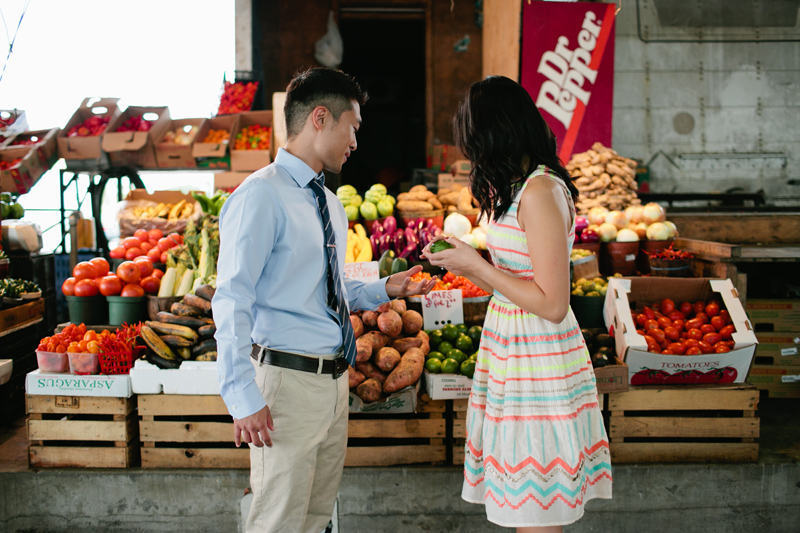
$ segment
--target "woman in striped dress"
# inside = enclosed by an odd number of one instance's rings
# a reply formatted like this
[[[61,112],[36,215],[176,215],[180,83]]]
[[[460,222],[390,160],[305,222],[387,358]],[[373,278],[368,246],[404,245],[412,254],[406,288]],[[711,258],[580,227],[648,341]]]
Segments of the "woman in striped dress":
[[[463,499],[485,505],[489,521],[522,532],[555,532],[582,517],[585,503],[592,498],[611,498],[612,482],[608,442],[600,410],[592,365],[578,325],[570,308],[569,256],[574,235],[574,199],[577,192],[557,156],[555,138],[525,89],[506,77],[490,77],[472,85],[454,120],[456,143],[473,163],[469,189],[491,219],[486,240],[494,265],[483,260],[470,246],[450,237],[446,240],[456,247],[434,254],[424,252],[431,263],[466,277],[493,295],[487,312],[467,415],[467,435]]]

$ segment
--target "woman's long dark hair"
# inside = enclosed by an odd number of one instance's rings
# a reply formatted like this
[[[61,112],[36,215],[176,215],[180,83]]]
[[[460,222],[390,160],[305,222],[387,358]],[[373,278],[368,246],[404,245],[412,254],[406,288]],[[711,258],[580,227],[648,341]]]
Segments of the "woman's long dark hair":
[[[455,144],[472,162],[470,181],[471,194],[477,199],[482,213],[489,213],[495,221],[506,213],[526,179],[539,165],[544,165],[563,180],[572,194],[573,201],[577,200],[578,192],[557,154],[556,137],[541,115],[527,91],[517,83],[508,78],[500,76],[492,76],[472,84],[454,119]]]

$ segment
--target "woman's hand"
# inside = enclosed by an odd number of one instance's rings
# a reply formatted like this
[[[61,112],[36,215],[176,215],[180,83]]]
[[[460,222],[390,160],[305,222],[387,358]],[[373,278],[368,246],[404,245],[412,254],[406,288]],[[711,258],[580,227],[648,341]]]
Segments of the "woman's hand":
[[[425,247],[422,254],[432,265],[442,267],[456,275],[471,278],[477,276],[477,269],[484,260],[476,250],[471,246],[456,238],[441,235]],[[455,248],[444,250],[435,254],[430,251],[431,244],[439,240],[444,240]]]

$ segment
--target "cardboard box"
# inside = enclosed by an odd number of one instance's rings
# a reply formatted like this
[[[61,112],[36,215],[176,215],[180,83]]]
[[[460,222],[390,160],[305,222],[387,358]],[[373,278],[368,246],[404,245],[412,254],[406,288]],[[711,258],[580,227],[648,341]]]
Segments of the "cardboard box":
[[[752,383],[759,391],[768,391],[768,397],[772,399],[775,398],[783,399],[794,398],[800,398],[800,386],[797,384],[769,383],[756,382]]]
[[[59,133],[57,137],[58,156],[67,160],[99,160],[103,155],[101,144],[103,134],[92,137],[67,137],[69,130],[73,127],[96,115],[110,119],[107,128],[111,125],[115,118],[121,114],[118,104],[119,98],[85,98],[78,109],[74,113],[64,128]]]
[[[130,376],[126,374],[114,375],[78,375],[62,373],[42,373],[37,369],[26,376],[25,388],[28,395],[84,396],[129,398],[133,395]]]
[[[718,379],[704,378],[710,383],[742,383],[746,379],[758,342],[731,281],[727,279],[642,277],[638,278],[610,278],[604,309],[604,320],[615,338],[617,356],[629,366],[629,383],[633,385],[702,383],[701,375],[714,376]],[[668,297],[675,301],[722,300],[731,317],[736,330],[733,336],[735,347],[729,353],[692,356],[671,356],[648,352],[644,336],[637,334],[630,307],[637,309]]]
[[[763,365],[771,364],[777,365],[800,366],[800,331],[795,332],[757,332],[756,334],[759,344],[756,351],[754,364]]]
[[[49,168],[40,151],[28,146],[0,149],[0,160],[10,162],[19,158],[23,159],[18,164],[11,168],[4,170],[0,170],[0,191],[9,192],[17,192],[21,194],[28,193]]]
[[[624,362],[617,358],[616,364],[594,369],[596,380],[597,393],[602,394],[618,392],[625,392],[629,390],[628,376],[629,372],[628,366]]]
[[[424,374],[427,392],[432,400],[441,400],[469,398],[472,387],[473,380],[463,375],[449,374],[431,374],[426,370]]]
[[[788,332],[793,331],[800,331],[800,300],[778,299],[753,299],[747,301],[746,308],[748,314],[755,328],[759,331]]]
[[[762,383],[781,384],[787,385],[791,384],[800,389],[800,366],[761,365],[753,365],[750,372],[747,382],[757,385]]]
[[[454,175],[450,173],[440,173],[438,176],[438,182],[437,184],[439,189],[446,188],[451,188],[455,184],[460,186],[465,187],[469,185],[469,177],[462,175]]]
[[[227,172],[223,173],[218,173],[214,175],[214,189],[233,189],[239,186],[251,173],[249,172]]]
[[[445,172],[449,170],[451,165],[458,160],[463,159],[463,155],[457,147],[453,145],[434,145],[429,148],[428,155],[427,167]]]
[[[122,238],[132,236],[137,229],[159,229],[166,235],[173,232],[181,233],[185,231],[187,219],[168,220],[160,219],[143,219],[126,216],[124,209],[118,218],[120,227],[120,234]],[[170,203],[175,204],[183,200],[190,202],[194,205],[193,218],[200,217],[201,208],[191,195],[176,191],[155,191],[151,194],[142,189],[133,189],[127,194],[126,201],[144,200],[159,203]]]
[[[272,162],[272,148],[274,144],[274,140],[273,115],[272,111],[253,111],[239,114],[239,123],[237,127],[237,133],[248,126],[255,125],[267,126],[271,128],[270,139],[270,150],[236,150],[232,149],[235,138],[235,134],[231,141],[231,170],[238,172],[250,172],[258,170],[268,165]]]
[[[14,135],[28,131],[28,125],[26,115],[24,110],[14,109],[10,109],[8,110],[0,110],[0,116],[4,121],[8,121],[13,117],[15,117],[14,122],[4,127],[0,127],[0,136],[2,137],[9,138]]]
[[[43,317],[44,313],[44,299],[40,298],[34,301],[4,310],[0,312],[0,332],[4,332],[10,330],[32,323]]]
[[[416,409],[417,399],[420,386],[419,380],[415,385],[407,387],[388,396],[385,400],[371,403],[364,403],[362,399],[352,392],[349,393],[349,413],[369,413],[394,414],[413,413]]]
[[[108,153],[111,164],[115,166],[125,166],[139,168],[158,168],[155,152],[155,141],[163,136],[164,130],[168,126],[170,118],[169,110],[166,106],[156,107],[130,106],[109,124],[101,141],[102,149]],[[154,112],[158,117],[148,132],[115,132],[129,118]]]
[[[219,384],[216,361],[184,361],[178,369],[162,369],[139,358],[130,372],[131,390],[136,394],[160,394],[205,395],[219,395]]]
[[[198,166],[206,168],[230,168],[230,159],[228,149],[232,144],[238,131],[239,115],[225,115],[206,120],[199,132],[192,147],[192,156],[197,160]],[[225,130],[229,131],[229,141],[222,143],[207,143],[203,142],[211,129],[218,130]]]
[[[193,154],[193,143],[198,137],[201,130],[207,119],[201,118],[190,119],[170,120],[164,128],[162,134],[157,138],[155,148],[157,162],[159,168],[196,168],[197,164]],[[179,145],[163,142],[165,136],[170,132],[193,127],[197,126],[198,130],[190,145]]]

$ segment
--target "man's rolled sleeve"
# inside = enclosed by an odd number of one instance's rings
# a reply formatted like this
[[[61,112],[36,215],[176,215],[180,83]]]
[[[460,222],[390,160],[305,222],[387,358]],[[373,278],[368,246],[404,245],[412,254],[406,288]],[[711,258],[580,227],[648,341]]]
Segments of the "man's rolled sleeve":
[[[350,307],[353,311],[373,309],[390,300],[385,289],[389,277],[376,281],[367,283],[355,280],[345,278],[345,284],[348,296]]]

